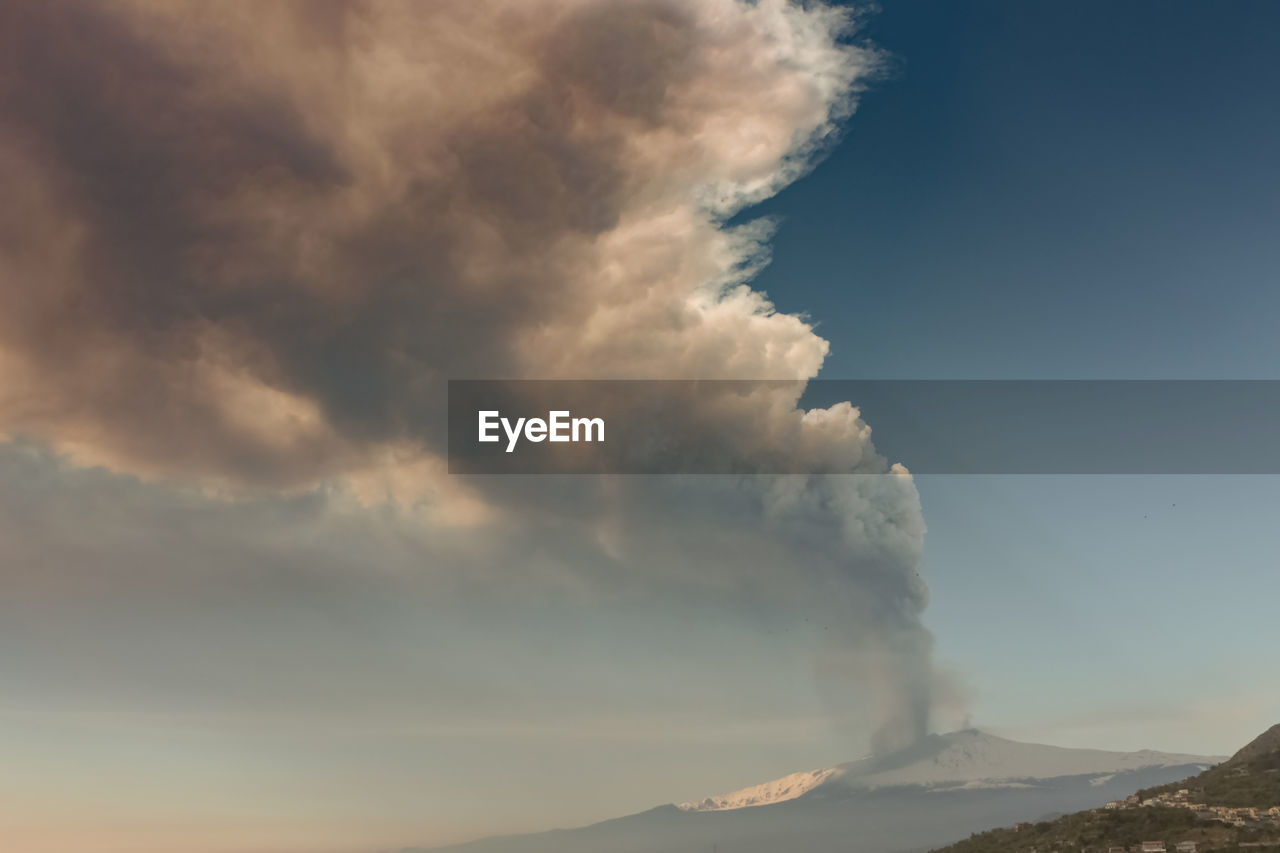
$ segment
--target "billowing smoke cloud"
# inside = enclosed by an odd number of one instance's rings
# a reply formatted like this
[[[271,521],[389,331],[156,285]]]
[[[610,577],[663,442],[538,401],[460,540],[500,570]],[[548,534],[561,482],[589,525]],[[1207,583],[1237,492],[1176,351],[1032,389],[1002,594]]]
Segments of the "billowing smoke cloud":
[[[345,494],[368,506],[394,505],[417,520],[424,555],[463,573],[503,564],[599,595],[653,595],[655,589],[719,601],[772,602],[821,623],[832,638],[820,669],[839,705],[869,714],[886,749],[926,730],[934,683],[930,636],[919,623],[927,592],[916,572],[925,530],[911,477],[875,454],[867,427],[850,405],[805,413],[786,392],[758,395],[723,415],[728,439],[756,443],[787,433],[827,466],[885,476],[466,482],[443,474],[443,382],[448,378],[812,378],[829,348],[802,318],[779,313],[746,283],[767,259],[768,222],[726,227],[727,217],[800,177],[830,142],[878,63],[874,50],[848,42],[845,12],[768,0],[678,0],[214,4],[121,2],[5,4],[0,16],[0,278],[0,432],[35,439],[74,460],[157,481],[213,487],[227,493]]]

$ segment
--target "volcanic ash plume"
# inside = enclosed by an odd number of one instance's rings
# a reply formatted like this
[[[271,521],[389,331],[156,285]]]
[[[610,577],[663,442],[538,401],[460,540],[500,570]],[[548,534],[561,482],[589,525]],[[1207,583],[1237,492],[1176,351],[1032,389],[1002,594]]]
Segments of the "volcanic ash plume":
[[[748,446],[786,434],[826,469],[882,473],[855,477],[680,478],[659,482],[597,478],[556,485],[457,481],[442,473],[445,378],[812,378],[829,347],[802,318],[780,313],[747,283],[766,261],[771,222],[726,227],[727,217],[799,178],[830,143],[878,63],[874,50],[850,42],[847,13],[814,4],[701,0],[209,3],[47,2],[0,9],[0,180],[9,201],[0,212],[0,431],[34,438],[82,465],[98,465],[151,480],[214,487],[227,494],[336,489],[366,504],[395,504],[424,527],[423,548],[462,527],[485,545],[432,554],[462,572],[534,554],[590,594],[646,596],[658,591],[777,605],[831,625],[821,676],[838,680],[895,745],[927,729],[932,687],[931,639],[919,622],[927,591],[916,573],[925,528],[911,476],[878,457],[855,407],[800,411],[794,392],[761,393],[733,408],[733,429],[713,410],[688,415]]]

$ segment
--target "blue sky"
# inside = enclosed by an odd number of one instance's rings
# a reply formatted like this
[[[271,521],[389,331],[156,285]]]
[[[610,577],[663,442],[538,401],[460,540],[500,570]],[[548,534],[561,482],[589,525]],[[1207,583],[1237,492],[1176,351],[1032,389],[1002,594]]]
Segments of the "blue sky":
[[[771,265],[758,280],[782,310],[808,311],[832,345],[823,378],[1275,378],[1280,360],[1280,239],[1280,115],[1279,8],[1269,3],[938,3],[890,1],[868,19],[865,35],[891,54],[890,72],[866,94],[842,142],[815,172],[752,211],[782,218]],[[917,477],[927,523],[926,574],[933,594],[926,621],[938,634],[940,653],[971,680],[976,722],[1065,744],[1223,751],[1280,715],[1280,696],[1259,674],[1280,636],[1272,602],[1280,599],[1275,513],[1280,504],[1280,479],[1272,477],[923,477]],[[1156,707],[1179,721],[1156,723]]]
[[[1280,355],[1273,322],[1280,307],[1280,252],[1273,235],[1280,216],[1280,162],[1273,153],[1280,135],[1279,68],[1274,56],[1280,9],[1268,3],[931,3],[890,1],[868,19],[865,35],[892,54],[888,76],[866,94],[843,142],[816,172],[752,211],[783,217],[772,264],[758,281],[783,310],[807,311],[834,345],[822,376],[840,378],[1274,378]]]

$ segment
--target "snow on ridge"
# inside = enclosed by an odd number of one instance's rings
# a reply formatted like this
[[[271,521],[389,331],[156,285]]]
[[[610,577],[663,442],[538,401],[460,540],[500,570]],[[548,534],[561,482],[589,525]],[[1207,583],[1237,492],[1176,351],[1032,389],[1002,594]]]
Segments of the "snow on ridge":
[[[686,811],[711,811],[735,809],[774,803],[793,799],[817,787],[841,772],[837,767],[790,774],[775,780],[720,796],[709,797],[700,801],[680,804],[679,808]]]

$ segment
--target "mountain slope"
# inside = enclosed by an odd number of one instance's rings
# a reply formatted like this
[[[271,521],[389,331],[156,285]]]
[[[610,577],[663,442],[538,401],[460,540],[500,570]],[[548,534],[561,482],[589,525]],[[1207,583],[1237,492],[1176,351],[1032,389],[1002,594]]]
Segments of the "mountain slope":
[[[798,774],[680,807],[670,805],[582,828],[483,840],[436,850],[464,853],[707,853],[717,848],[728,853],[830,853],[880,853],[926,849],[977,830],[1047,814],[1090,807],[1139,787],[1160,784],[1201,770],[1218,759],[1148,752],[1124,753],[1071,749],[1020,743],[971,730],[932,736],[899,753]]]
[[[763,805],[793,799],[823,786],[865,791],[918,785],[929,789],[1026,787],[1030,780],[1089,775],[1101,776],[1152,767],[1204,765],[1205,757],[1144,751],[1129,753],[1067,748],[1015,742],[970,729],[943,735],[930,735],[906,750],[885,757],[860,760],[825,769],[792,774],[770,782],[679,806],[688,811],[726,810]]]
[[[1181,789],[1188,789],[1188,801],[1214,806],[1231,807],[1255,807],[1268,808],[1280,805],[1280,724],[1272,727],[1238,751],[1228,760],[1192,778],[1139,792],[1139,799],[1149,799]]]
[[[1129,848],[1143,841],[1163,841],[1170,851],[1179,843],[1195,842],[1199,851],[1238,849],[1238,844],[1263,845],[1259,849],[1280,850],[1280,725],[1274,726],[1247,745],[1226,761],[1189,778],[1140,791],[1106,809],[1085,811],[1034,825],[987,831],[942,849],[947,853],[1012,853],[1029,849],[1068,851],[1101,850],[1117,847]]]

